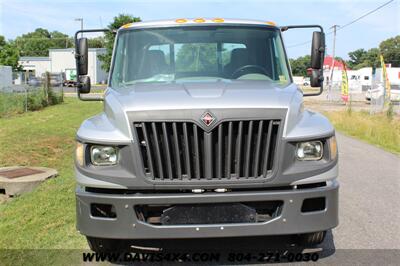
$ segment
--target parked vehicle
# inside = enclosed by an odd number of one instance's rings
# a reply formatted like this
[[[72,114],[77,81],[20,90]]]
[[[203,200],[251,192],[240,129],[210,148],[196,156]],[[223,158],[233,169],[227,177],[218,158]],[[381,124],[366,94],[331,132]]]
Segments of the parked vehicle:
[[[65,72],[65,77],[64,86],[69,87],[74,87],[76,84],[76,69],[66,69]]]
[[[97,252],[128,248],[127,242],[143,239],[156,239],[230,237],[272,235],[295,235],[301,245],[312,246],[322,242],[328,229],[338,226],[338,155],[334,129],[327,118],[315,112],[303,110],[303,94],[293,82],[281,35],[284,31],[299,28],[319,28],[313,34],[310,86],[320,88],[319,92],[304,96],[320,95],[322,91],[322,67],[324,55],[324,34],[320,25],[278,27],[273,23],[245,20],[180,19],[173,21],[143,22],[124,25],[117,33],[107,91],[102,99],[83,95],[90,92],[90,80],[87,76],[87,39],[77,37],[90,30],[79,31],[75,34],[77,66],[78,97],[82,100],[104,100],[104,112],[84,121],[78,131],[75,163],[77,187],[76,192],[77,228],[88,240],[90,247]]]
[[[383,101],[383,97],[385,97],[385,89],[381,83],[380,83],[376,85],[378,86],[373,86],[375,87],[371,89],[371,88],[368,89],[365,95],[366,101],[369,102],[373,100],[376,101],[380,99],[382,99],[382,103]],[[400,100],[400,89],[398,89],[395,87],[396,88],[391,88],[390,93],[390,100],[393,102],[399,102]]]
[[[61,72],[54,72],[50,73],[50,85],[54,87],[58,87],[63,85],[64,83],[65,78],[65,74]],[[46,75],[44,72],[42,75],[42,80],[44,81],[46,79]]]
[[[28,81],[28,84],[32,86],[40,86],[42,82],[40,78],[34,77],[30,77]]]

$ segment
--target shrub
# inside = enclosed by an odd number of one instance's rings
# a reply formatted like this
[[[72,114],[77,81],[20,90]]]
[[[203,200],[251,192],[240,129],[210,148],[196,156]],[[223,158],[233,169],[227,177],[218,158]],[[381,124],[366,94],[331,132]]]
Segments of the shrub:
[[[45,107],[46,102],[44,96],[43,89],[40,89],[33,92],[29,92],[27,100],[27,110],[32,111],[40,110],[41,109]]]
[[[10,93],[0,92],[0,117],[7,116],[14,114],[22,113],[26,111],[36,111],[44,108],[48,106],[53,105],[59,104],[63,102],[63,97],[62,93],[55,92],[50,88],[46,95],[44,87],[28,91],[28,94],[24,93]]]

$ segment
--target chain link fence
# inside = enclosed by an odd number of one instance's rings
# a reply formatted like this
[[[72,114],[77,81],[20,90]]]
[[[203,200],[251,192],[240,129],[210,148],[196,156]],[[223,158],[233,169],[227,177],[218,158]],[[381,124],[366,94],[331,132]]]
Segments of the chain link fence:
[[[50,80],[48,77],[46,81],[34,84],[26,84],[16,85],[0,86],[0,117],[6,117],[15,114],[23,113],[29,111],[33,111],[41,109],[47,106],[57,104],[63,102],[63,92],[59,90],[54,90],[50,85]]]

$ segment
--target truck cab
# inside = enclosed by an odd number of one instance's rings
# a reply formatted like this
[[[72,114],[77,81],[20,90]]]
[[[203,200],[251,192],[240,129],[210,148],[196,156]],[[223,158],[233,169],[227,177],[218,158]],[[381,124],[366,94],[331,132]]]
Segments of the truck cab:
[[[103,98],[104,112],[83,122],[76,135],[77,145],[75,157],[77,228],[87,238],[92,249],[96,251],[117,249],[126,240],[232,237],[275,235],[294,235],[305,245],[316,245],[323,241],[326,231],[338,225],[338,157],[334,128],[324,116],[304,109],[302,91],[294,84],[282,37],[282,31],[300,27],[316,27],[321,30],[313,33],[311,86],[322,87],[322,63],[325,49],[323,30],[318,26],[296,26],[278,27],[273,22],[242,20],[204,19],[178,19],[178,20],[132,23],[117,30],[108,86]],[[83,94],[90,92],[90,80],[85,76],[87,72],[87,40],[76,39],[78,96],[83,100],[95,100]]]

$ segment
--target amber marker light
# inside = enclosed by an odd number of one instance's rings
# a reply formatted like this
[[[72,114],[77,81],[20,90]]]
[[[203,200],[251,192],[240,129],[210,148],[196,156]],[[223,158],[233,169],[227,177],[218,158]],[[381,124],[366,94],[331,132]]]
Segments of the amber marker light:
[[[212,21],[216,23],[220,23],[224,22],[224,19],[220,18],[214,18]]]
[[[178,23],[186,23],[187,21],[187,20],[182,18],[180,19],[176,19],[175,22]]]
[[[122,28],[125,29],[130,27],[134,24],[133,23],[129,23],[124,25],[120,28]]]
[[[194,19],[194,22],[199,23],[204,23],[205,21],[206,20],[202,18],[201,18]]]

